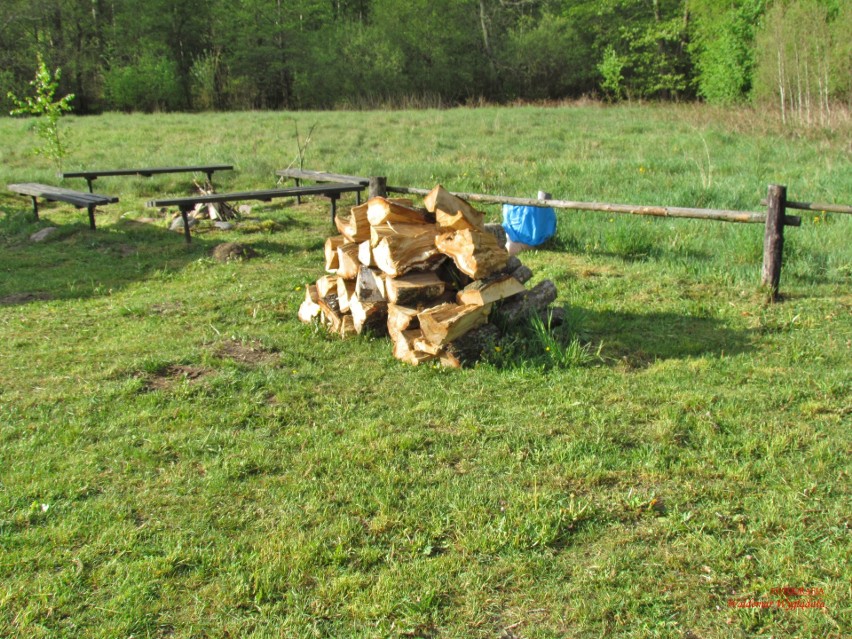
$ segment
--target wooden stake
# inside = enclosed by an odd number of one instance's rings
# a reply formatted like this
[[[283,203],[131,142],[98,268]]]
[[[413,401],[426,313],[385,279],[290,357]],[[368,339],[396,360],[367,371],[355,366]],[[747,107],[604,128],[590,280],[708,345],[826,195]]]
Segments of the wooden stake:
[[[380,197],[387,197],[387,178],[385,177],[374,176],[369,178],[369,198]]]
[[[768,190],[768,203],[765,227],[763,264],[762,271],[762,285],[770,288],[770,302],[778,299],[781,270],[782,266],[784,219],[786,204],[786,187],[781,185],[769,185]]]

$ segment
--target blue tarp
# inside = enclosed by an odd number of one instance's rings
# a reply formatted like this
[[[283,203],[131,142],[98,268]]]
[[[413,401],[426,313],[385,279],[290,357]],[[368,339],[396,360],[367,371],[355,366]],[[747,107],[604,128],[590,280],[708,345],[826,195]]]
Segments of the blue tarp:
[[[554,209],[550,207],[519,206],[503,204],[503,227],[511,241],[536,246],[540,245],[555,234],[556,226],[556,217]]]

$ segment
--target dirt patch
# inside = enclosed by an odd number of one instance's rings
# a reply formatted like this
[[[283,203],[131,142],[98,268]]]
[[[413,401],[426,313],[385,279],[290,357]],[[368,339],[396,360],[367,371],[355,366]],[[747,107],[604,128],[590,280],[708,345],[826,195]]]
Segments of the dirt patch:
[[[45,301],[53,299],[53,296],[47,293],[38,292],[34,293],[27,292],[23,293],[17,293],[2,297],[0,297],[0,306],[10,306],[24,304],[36,301]]]
[[[221,262],[225,262],[233,260],[247,260],[257,256],[257,253],[252,247],[233,242],[228,242],[219,245],[214,248],[212,254],[213,258]]]
[[[149,376],[144,386],[144,391],[167,390],[179,382],[183,380],[194,382],[211,373],[211,370],[203,367],[186,365],[169,365],[163,369]]]
[[[277,354],[265,348],[257,341],[246,342],[232,341],[226,341],[221,344],[215,349],[214,354],[218,357],[232,360],[239,363],[251,365],[257,365],[265,363],[269,363],[277,359]]]
[[[160,315],[171,315],[179,313],[183,310],[183,304],[180,302],[164,302],[151,305],[150,309],[152,313]]]

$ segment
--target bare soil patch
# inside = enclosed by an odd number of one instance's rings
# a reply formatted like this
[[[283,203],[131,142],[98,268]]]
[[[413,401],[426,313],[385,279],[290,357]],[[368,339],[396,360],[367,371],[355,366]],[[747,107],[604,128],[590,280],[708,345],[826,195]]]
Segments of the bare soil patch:
[[[38,301],[45,301],[53,299],[53,296],[48,293],[40,292],[25,292],[23,293],[17,293],[5,296],[0,298],[0,306],[10,306],[23,304]]]
[[[215,349],[214,354],[218,357],[229,359],[239,363],[251,365],[257,365],[274,361],[277,357],[276,353],[264,347],[257,341],[244,342],[234,341],[227,341],[222,343]]]

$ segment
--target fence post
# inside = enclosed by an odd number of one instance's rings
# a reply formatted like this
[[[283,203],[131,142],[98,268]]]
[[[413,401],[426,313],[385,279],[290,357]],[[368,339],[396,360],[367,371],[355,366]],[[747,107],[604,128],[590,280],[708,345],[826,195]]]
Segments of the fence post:
[[[770,301],[777,301],[779,294],[779,287],[782,264],[784,221],[786,205],[786,186],[778,185],[769,185],[767,199],[768,205],[765,226],[763,263],[762,270],[762,285],[770,288]]]
[[[387,177],[380,177],[374,176],[369,178],[369,198],[378,197],[387,197]]]

